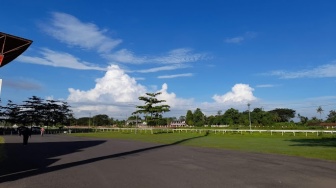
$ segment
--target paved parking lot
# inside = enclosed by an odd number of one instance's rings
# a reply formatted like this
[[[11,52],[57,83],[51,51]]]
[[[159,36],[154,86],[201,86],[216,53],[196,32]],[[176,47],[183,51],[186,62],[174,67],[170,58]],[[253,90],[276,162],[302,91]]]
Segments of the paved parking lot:
[[[268,187],[303,187],[307,188],[312,187],[334,187],[336,183],[336,162],[277,155],[273,155],[214,149],[189,147],[176,144],[168,145],[162,145],[130,141],[80,138],[66,135],[46,135],[42,137],[38,135],[32,136],[27,146],[22,146],[22,137],[16,136],[4,136],[6,141],[7,159],[0,163],[0,188],[52,188],[69,187],[87,188],[97,187],[101,188],[122,187],[168,187]]]

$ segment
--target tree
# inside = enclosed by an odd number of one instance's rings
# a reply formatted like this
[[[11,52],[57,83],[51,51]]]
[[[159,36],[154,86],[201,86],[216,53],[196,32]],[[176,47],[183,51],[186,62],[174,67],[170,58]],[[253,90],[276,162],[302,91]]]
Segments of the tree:
[[[194,111],[193,115],[193,119],[194,125],[199,127],[200,126],[204,126],[205,122],[205,117],[200,108],[198,108]]]
[[[77,119],[77,123],[75,124],[82,126],[88,126],[89,125],[90,117],[82,117]]]
[[[109,125],[109,121],[110,123],[108,115],[104,114],[101,114],[93,116],[93,125],[98,126],[100,126]]]
[[[247,110],[245,111],[241,113],[240,113],[238,121],[238,123],[244,125],[249,126],[250,123],[249,118],[249,111]]]
[[[3,111],[2,112],[5,117],[7,122],[13,124],[17,123],[23,125],[34,125],[38,126],[42,125],[49,125],[50,122],[53,122],[55,124],[59,123],[61,124],[70,123],[69,119],[74,119],[69,105],[65,102],[59,101],[55,101],[47,100],[47,103],[44,102],[44,100],[36,96],[32,96],[21,105],[14,104],[10,99],[6,107],[2,107]]]
[[[33,97],[28,98],[28,100],[22,102],[26,103],[22,105],[20,113],[20,117],[22,121],[25,124],[34,124],[35,126],[39,126],[41,122],[42,122],[44,118],[44,114],[43,112],[44,108],[43,99],[40,99],[42,98],[35,96],[31,96]]]
[[[319,112],[320,116],[321,121],[322,120],[321,115],[323,112],[324,111],[320,105],[316,110],[318,114]]]
[[[302,117],[299,113],[298,116],[300,120],[301,124],[306,124],[308,121],[308,117],[303,116]]]
[[[226,110],[223,116],[224,119],[226,124],[233,125],[238,123],[239,117],[239,111],[233,108],[229,108],[231,109]]]
[[[10,100],[8,100],[7,106],[1,108],[3,108],[4,109],[2,113],[2,114],[8,123],[12,124],[12,125],[16,123],[21,123],[19,118],[20,108],[17,104],[14,103]]]
[[[273,114],[273,116],[279,120],[279,122],[289,122],[290,119],[295,117],[295,110],[284,108],[276,108],[276,109],[269,111],[269,112]]]
[[[70,106],[67,102],[55,100],[47,100],[47,104],[46,102],[44,109],[44,112],[46,115],[45,121],[48,127],[51,122],[55,127],[57,124],[66,125],[66,124],[70,125],[70,120],[74,118],[72,118],[73,116],[71,109],[70,111]]]
[[[186,117],[184,116],[180,116],[178,120],[179,121],[185,121],[186,119]]]
[[[336,111],[335,110],[331,110],[328,115],[327,118],[326,122],[332,123],[336,123]]]
[[[144,101],[146,105],[142,106],[137,106],[135,107],[139,109],[131,114],[150,114],[150,119],[146,118],[147,124],[150,125],[155,125],[155,122],[158,123],[158,121],[154,121],[161,119],[164,112],[166,112],[170,111],[170,106],[168,105],[157,105],[163,102],[167,102],[164,100],[158,100],[156,97],[162,93],[160,92],[156,93],[146,93],[147,96],[141,96],[137,99]]]
[[[193,118],[193,114],[191,110],[188,110],[186,116],[186,121],[187,125],[193,126],[194,124]]]
[[[207,117],[207,121],[208,125],[220,125],[215,122],[215,116],[211,115]]]

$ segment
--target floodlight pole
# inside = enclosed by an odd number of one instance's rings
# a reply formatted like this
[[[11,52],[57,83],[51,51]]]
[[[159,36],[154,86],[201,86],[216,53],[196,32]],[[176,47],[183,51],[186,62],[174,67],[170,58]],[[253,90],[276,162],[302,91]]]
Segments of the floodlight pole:
[[[247,106],[248,106],[249,118],[249,125],[251,131],[251,122],[250,109],[250,103],[248,103]]]
[[[89,112],[89,127],[90,129],[91,119],[91,112]]]
[[[137,114],[136,112],[136,121],[135,134],[137,134],[138,123],[138,119]]]

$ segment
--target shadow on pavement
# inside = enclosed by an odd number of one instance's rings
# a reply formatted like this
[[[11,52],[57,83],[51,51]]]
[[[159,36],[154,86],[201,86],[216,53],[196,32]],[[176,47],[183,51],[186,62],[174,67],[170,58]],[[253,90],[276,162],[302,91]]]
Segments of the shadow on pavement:
[[[85,148],[96,146],[107,141],[99,140],[96,141],[85,141],[63,142],[54,142],[34,143],[30,143],[27,145],[22,145],[22,143],[5,143],[4,148],[6,152],[6,155],[4,160],[0,162],[0,183],[6,181],[11,181],[29,176],[31,175],[30,171],[45,168],[59,160],[56,157],[72,153],[79,152]]]
[[[291,145],[292,146],[309,146],[313,147],[318,146],[332,147],[336,147],[336,137],[332,138],[328,138],[312,139],[292,139],[288,141],[290,141],[296,143]]]
[[[139,153],[162,148],[170,146],[177,145],[187,141],[207,136],[208,132],[204,135],[185,139],[169,144],[160,145],[151,147],[138,149],[130,151],[88,159],[69,163],[52,166],[48,166],[59,160],[57,159],[51,159],[59,156],[81,151],[81,149],[96,146],[105,142],[104,140],[90,141],[62,142],[36,143],[31,143],[26,146],[18,143],[12,144],[5,144],[5,148],[7,152],[7,156],[5,160],[0,163],[0,183],[4,182],[17,180],[19,179],[60,170],[78,166],[112,158],[116,158]]]

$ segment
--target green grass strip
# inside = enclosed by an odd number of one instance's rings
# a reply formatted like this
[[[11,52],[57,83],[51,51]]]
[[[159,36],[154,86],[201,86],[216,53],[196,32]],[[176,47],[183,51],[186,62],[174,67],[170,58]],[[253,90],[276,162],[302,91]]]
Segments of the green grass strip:
[[[95,133],[84,133],[70,134],[76,136],[100,138],[133,140],[145,142],[168,144],[177,144],[189,146],[214,148],[236,150],[242,151],[264,153],[279,154],[291,156],[295,156],[336,161],[336,135],[327,134],[319,136],[314,135],[296,134],[297,135],[287,134],[283,135],[280,133],[271,135],[267,133],[255,133],[251,134],[247,133],[228,133],[224,134],[220,133],[215,134],[213,133],[207,135],[196,133],[162,133],[150,134],[150,132],[146,133],[122,132],[99,132]]]

